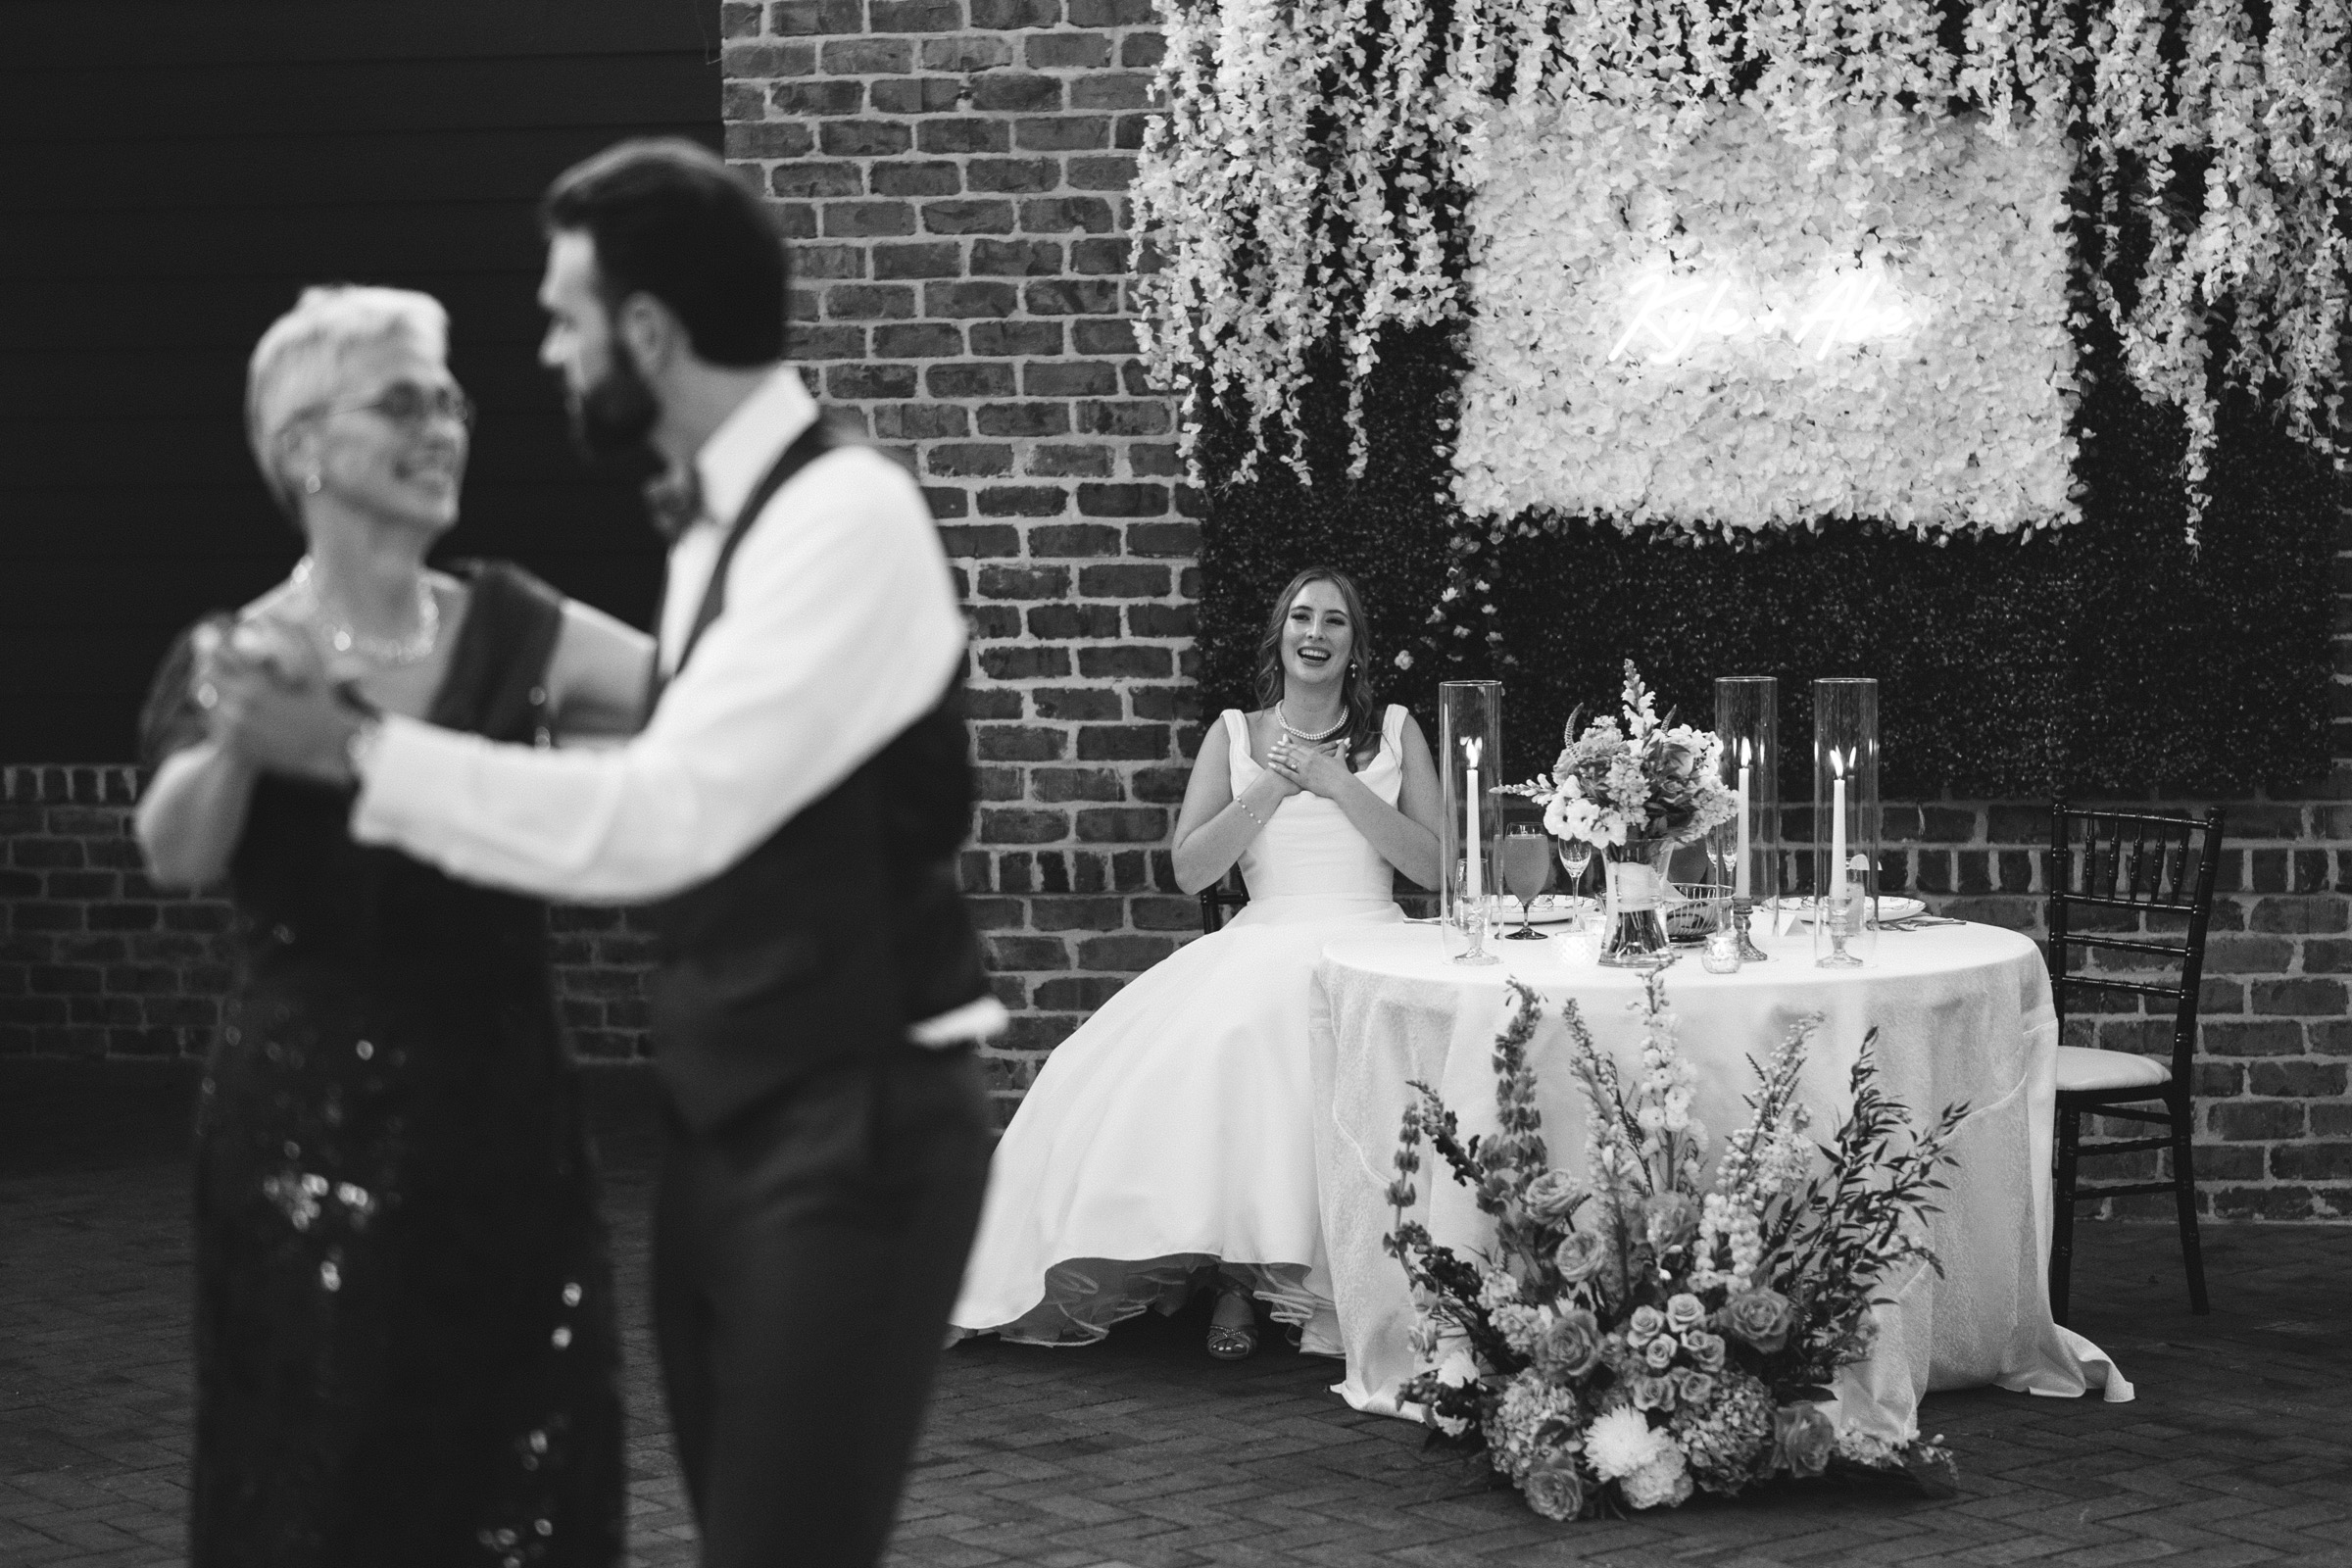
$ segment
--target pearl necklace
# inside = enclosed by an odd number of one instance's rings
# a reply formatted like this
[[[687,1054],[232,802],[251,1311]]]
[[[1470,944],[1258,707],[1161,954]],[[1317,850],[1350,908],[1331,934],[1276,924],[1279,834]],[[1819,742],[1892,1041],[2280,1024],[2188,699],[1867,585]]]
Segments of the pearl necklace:
[[[297,564],[288,579],[302,602],[301,614],[337,654],[354,654],[374,662],[399,666],[416,663],[430,656],[436,645],[441,623],[437,601],[425,576],[420,572],[416,580],[416,630],[404,639],[359,635],[347,621],[327,620],[314,578],[313,559],[306,554]]]
[[[1320,744],[1335,738],[1348,728],[1350,720],[1344,709],[1339,722],[1320,733],[1308,733],[1294,726],[1287,717],[1282,701],[1278,700],[1274,710],[1280,726],[1286,735],[1293,739],[1308,745]]]

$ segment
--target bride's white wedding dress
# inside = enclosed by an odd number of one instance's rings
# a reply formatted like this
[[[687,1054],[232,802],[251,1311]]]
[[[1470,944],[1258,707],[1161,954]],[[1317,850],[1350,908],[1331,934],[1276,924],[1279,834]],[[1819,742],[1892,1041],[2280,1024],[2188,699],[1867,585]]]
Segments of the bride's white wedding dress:
[[[1219,931],[1200,938],[1130,982],[1052,1054],[998,1147],[973,1252],[952,1320],[956,1329],[1039,1345],[1088,1344],[1147,1306],[1175,1311],[1203,1269],[1218,1263],[1248,1278],[1278,1318],[1299,1329],[1303,1349],[1341,1355],[1319,1216],[1307,1050],[1310,971],[1334,935],[1400,919],[1388,864],[1332,802],[1303,792],[1284,799],[1240,859],[1251,902]],[[1392,807],[1401,786],[1402,707],[1388,708],[1378,752],[1357,776]],[[1232,791],[1238,796],[1258,774],[1243,714],[1226,710]]]

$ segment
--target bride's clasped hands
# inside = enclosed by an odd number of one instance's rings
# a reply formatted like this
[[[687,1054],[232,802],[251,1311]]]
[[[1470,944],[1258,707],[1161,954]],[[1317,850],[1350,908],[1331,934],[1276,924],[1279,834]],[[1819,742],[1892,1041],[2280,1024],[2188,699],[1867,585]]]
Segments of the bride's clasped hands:
[[[1267,770],[1288,787],[1283,795],[1306,793],[1339,803],[1348,788],[1364,789],[1359,779],[1348,770],[1342,757],[1343,740],[1313,746],[1284,737],[1270,746]]]

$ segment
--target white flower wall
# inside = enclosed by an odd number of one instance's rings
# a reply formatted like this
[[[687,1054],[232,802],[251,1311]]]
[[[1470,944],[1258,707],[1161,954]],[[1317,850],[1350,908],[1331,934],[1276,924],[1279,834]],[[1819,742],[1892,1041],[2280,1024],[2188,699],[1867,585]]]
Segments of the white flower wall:
[[[1863,115],[1837,128],[1842,156],[1814,161],[1758,109],[1717,102],[1689,140],[1660,146],[1632,114],[1587,98],[1503,111],[1492,121],[1470,206],[1469,356],[1456,456],[1455,499],[1471,517],[1578,516],[1724,537],[1842,517],[1885,519],[1921,534],[2027,532],[2071,521],[2076,348],[2069,324],[2067,205],[2072,154],[2046,122],[2019,122],[2005,139],[1988,134],[1981,116],[1917,122],[1899,163],[1871,158],[1878,127]]]

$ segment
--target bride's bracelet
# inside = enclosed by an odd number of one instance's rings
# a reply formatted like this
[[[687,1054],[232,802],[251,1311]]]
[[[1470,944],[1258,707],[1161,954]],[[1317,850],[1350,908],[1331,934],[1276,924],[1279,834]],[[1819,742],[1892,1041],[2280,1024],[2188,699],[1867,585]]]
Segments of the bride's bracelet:
[[[1269,825],[1265,819],[1258,817],[1243,799],[1238,796],[1233,799],[1233,804],[1242,809],[1247,816],[1262,831]]]

